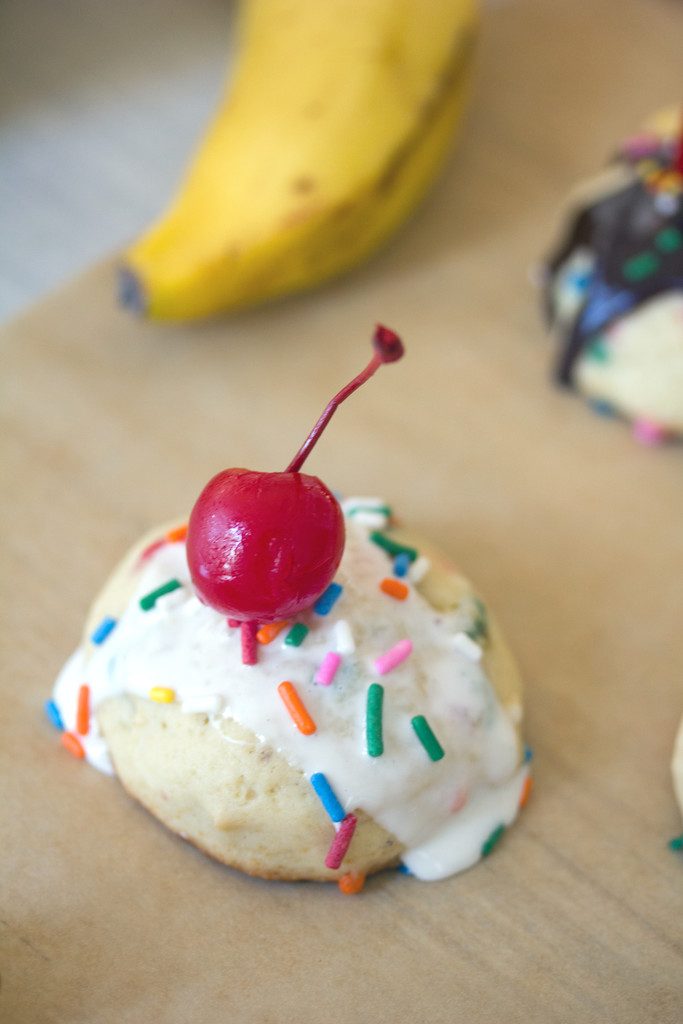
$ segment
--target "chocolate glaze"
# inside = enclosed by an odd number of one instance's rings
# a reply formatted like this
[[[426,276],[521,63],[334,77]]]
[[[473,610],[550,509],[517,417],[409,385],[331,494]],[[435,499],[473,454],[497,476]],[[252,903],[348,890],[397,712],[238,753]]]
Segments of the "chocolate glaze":
[[[584,299],[572,320],[564,329],[563,345],[555,369],[557,380],[568,387],[572,384],[573,370],[578,357],[592,339],[616,320],[654,296],[672,290],[683,289],[683,244],[669,247],[661,243],[661,232],[668,228],[677,230],[683,237],[683,198],[680,188],[665,193],[657,186],[668,173],[670,183],[676,161],[675,147],[661,143],[654,151],[647,154],[648,174],[644,176],[642,161],[637,167],[627,153],[618,154],[617,161],[632,168],[626,184],[605,194],[579,210],[557,248],[546,261],[545,308],[550,325],[555,327],[557,321],[553,290],[556,276],[570,256],[579,248],[588,249],[594,260],[593,272],[586,278]],[[638,257],[646,257],[651,269],[635,280],[628,263]]]

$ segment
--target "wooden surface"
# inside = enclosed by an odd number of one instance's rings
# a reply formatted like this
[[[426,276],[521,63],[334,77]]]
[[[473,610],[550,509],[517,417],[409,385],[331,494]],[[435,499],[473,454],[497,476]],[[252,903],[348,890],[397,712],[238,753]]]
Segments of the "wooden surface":
[[[683,862],[665,844],[681,827],[667,770],[675,728],[683,707],[682,448],[651,452],[637,447],[622,424],[593,417],[578,399],[547,387],[548,351],[526,272],[552,233],[554,205],[573,178],[594,168],[614,140],[656,107],[677,98],[683,14],[678,4],[598,0],[590,5],[525,1],[491,10],[484,34],[477,91],[458,153],[420,213],[381,258],[331,288],[222,323],[182,330],[136,324],[113,306],[112,265],[101,265],[6,330],[3,340],[3,456],[8,498],[3,504],[2,711],[2,890],[0,1019],[14,1024],[180,1022],[402,1022],[673,1022],[683,1016]],[[333,887],[260,883],[220,868],[172,836],[125,797],[117,783],[68,758],[41,714],[53,677],[78,638],[86,607],[116,558],[145,528],[186,510],[211,473],[229,464],[276,469],[285,464],[330,392],[364,363],[369,329],[378,318],[402,330],[410,354],[352,400],[317,450],[312,468],[344,493],[383,493],[413,526],[446,546],[498,610],[527,680],[527,736],[536,753],[537,790],[526,812],[489,861],[443,883],[422,883],[389,873],[372,882],[360,899],[343,898]]]

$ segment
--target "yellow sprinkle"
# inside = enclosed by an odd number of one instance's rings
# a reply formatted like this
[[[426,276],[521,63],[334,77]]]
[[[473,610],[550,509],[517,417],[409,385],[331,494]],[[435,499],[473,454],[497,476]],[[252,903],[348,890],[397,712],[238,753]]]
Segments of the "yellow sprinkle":
[[[159,703],[171,703],[175,701],[175,691],[170,688],[157,686],[150,689],[149,694],[150,699]]]

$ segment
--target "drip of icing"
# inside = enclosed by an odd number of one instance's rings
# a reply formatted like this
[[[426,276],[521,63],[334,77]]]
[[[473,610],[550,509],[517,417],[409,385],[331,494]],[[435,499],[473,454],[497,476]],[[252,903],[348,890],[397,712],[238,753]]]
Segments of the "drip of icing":
[[[345,590],[328,616],[310,612],[298,618],[310,628],[300,648],[283,644],[284,633],[260,650],[258,665],[246,666],[241,663],[239,631],[227,629],[223,616],[199,602],[192,590],[182,543],[160,547],[138,568],[132,594],[114,632],[101,647],[81,649],[66,664],[55,685],[54,698],[68,730],[74,728],[78,687],[87,679],[93,707],[124,691],[146,698],[154,685],[172,688],[181,709],[190,713],[202,709],[216,722],[222,716],[236,720],[305,774],[324,772],[347,813],[363,809],[406,846],[405,863],[418,878],[440,878],[470,866],[480,857],[482,844],[495,828],[514,819],[524,778],[513,712],[502,707],[481,663],[462,653],[452,639],[471,628],[479,615],[473,595],[467,593],[455,611],[437,612],[412,586],[406,601],[391,600],[378,589],[390,563],[386,553],[368,539],[371,525],[348,516],[346,549],[336,578]],[[367,689],[374,680],[373,660],[406,636],[414,641],[411,655],[382,679],[385,686],[383,729],[384,755],[374,759],[367,755],[364,729]],[[305,737],[292,726],[276,688],[285,679],[293,681],[318,729],[314,735]],[[353,649],[348,646],[331,686],[316,685],[315,674],[327,652],[336,648],[340,628],[353,631]],[[113,769],[94,714],[91,730],[82,740],[88,762],[105,772]],[[439,762],[432,762],[416,738],[410,719],[424,714],[446,754]],[[138,600],[174,577],[183,587],[145,612]],[[467,793],[465,807],[454,813],[454,794]]]

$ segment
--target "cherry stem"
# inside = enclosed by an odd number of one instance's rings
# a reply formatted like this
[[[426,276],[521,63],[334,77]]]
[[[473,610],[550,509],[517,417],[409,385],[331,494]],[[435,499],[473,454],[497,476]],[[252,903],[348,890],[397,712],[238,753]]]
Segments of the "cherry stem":
[[[382,364],[395,361],[401,358],[404,350],[400,338],[388,328],[378,325],[373,338],[374,354],[367,366],[332,398],[311,430],[303,444],[284,472],[298,472],[314,447],[339,405],[371,378]]]

